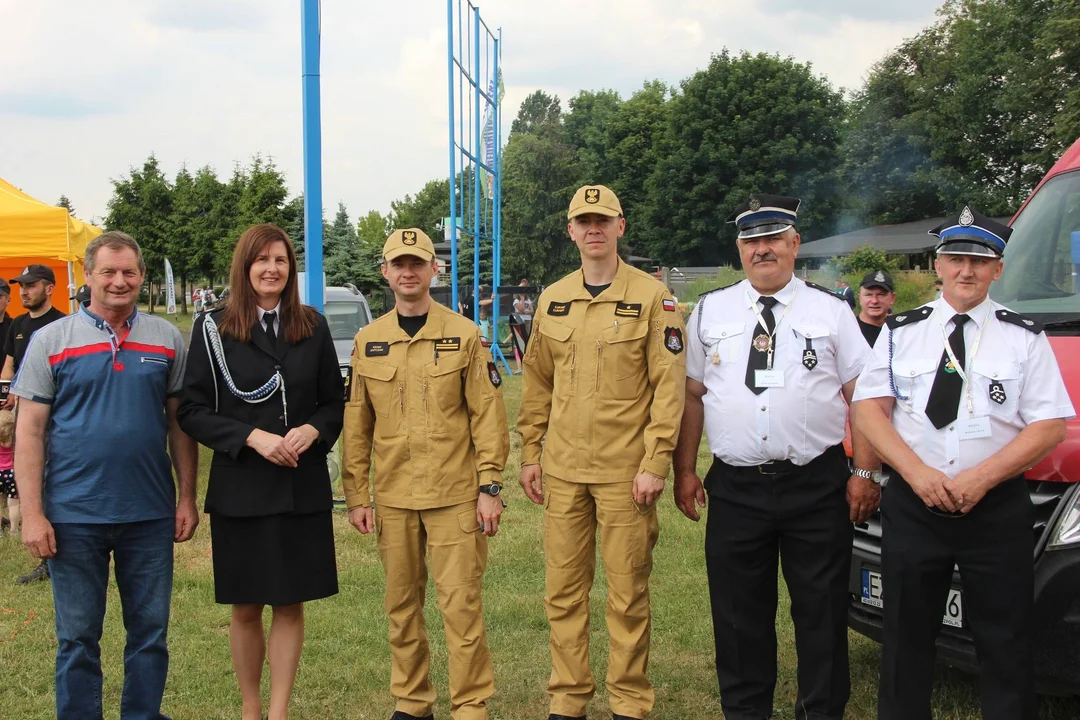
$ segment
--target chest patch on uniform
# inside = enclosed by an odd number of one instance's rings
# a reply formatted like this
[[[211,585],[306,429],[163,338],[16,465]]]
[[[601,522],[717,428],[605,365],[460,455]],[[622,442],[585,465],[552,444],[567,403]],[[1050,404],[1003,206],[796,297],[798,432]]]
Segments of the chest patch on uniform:
[[[681,353],[684,348],[682,330],[677,327],[667,327],[665,330],[665,346],[672,354],[677,355]]]
[[[817,366],[818,362],[816,351],[812,348],[805,349],[803,354],[802,363],[807,370],[812,370]]]
[[[568,316],[570,309],[570,303],[566,302],[558,302],[552,301],[549,305],[547,312],[548,315],[553,316]]]
[[[453,337],[451,338],[443,338],[435,341],[435,350],[439,352],[459,351],[461,348],[461,342],[460,337]]]
[[[1003,385],[1000,381],[993,381],[989,387],[989,396],[992,401],[1001,406],[1007,399],[1007,398]]]
[[[365,346],[365,355],[369,357],[386,356],[389,354],[389,344],[385,342],[368,342]]]
[[[488,362],[487,367],[488,375],[491,382],[494,387],[499,388],[502,383],[501,376],[498,371],[497,367],[494,362]]]
[[[620,303],[616,303],[615,314],[616,317],[634,318],[639,318],[641,314],[642,305],[638,303]]]

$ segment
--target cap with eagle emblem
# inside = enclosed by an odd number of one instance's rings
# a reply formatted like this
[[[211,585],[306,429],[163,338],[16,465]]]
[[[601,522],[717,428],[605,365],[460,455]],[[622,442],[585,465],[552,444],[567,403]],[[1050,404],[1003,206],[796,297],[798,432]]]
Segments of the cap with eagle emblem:
[[[417,257],[429,263],[435,257],[435,250],[432,241],[428,235],[418,228],[397,229],[388,237],[383,248],[383,259],[388,262],[398,257],[409,255]]]
[[[572,219],[579,215],[592,213],[615,217],[623,216],[623,211],[620,203],[615,193],[605,186],[601,185],[587,185],[578,189],[570,203],[568,214],[568,219]]]
[[[782,233],[795,226],[799,207],[801,202],[798,198],[763,194],[752,194],[727,221],[737,225],[739,239],[749,239]]]

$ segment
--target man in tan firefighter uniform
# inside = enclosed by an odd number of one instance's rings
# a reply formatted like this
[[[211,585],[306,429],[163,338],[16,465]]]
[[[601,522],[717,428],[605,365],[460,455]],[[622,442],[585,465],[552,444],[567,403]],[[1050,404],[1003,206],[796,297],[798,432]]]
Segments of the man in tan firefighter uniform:
[[[431,300],[429,286],[437,268],[432,240],[416,228],[394,231],[384,245],[382,271],[396,297],[396,308],[361,330],[356,336],[343,435],[343,484],[351,523],[362,533],[376,532],[386,579],[385,609],[388,615],[391,650],[391,692],[398,702],[391,720],[431,720],[436,693],[429,677],[430,654],[423,614],[428,555],[444,621],[448,654],[451,713],[454,720],[488,720],[487,702],[494,692],[493,670],[482,618],[481,586],[487,559],[487,537],[497,534],[502,510],[501,475],[510,445],[500,376],[489,352],[483,347],[476,324]],[[368,477],[374,456],[374,499],[378,509],[373,515]]]
[[[589,667],[589,594],[595,570],[595,532],[598,525],[608,582],[607,624],[611,638],[606,683],[615,720],[647,717],[656,696],[646,676],[651,626],[648,584],[658,532],[655,502],[662,493],[679,431],[685,391],[684,322],[674,300],[658,280],[623,263],[616,248],[627,227],[618,198],[605,186],[580,187],[570,204],[568,232],[581,253],[582,268],[552,285],[540,296],[524,364],[522,399],[518,427],[523,437],[521,484],[528,498],[543,505],[546,567],[546,610],[551,629],[550,720],[583,719],[596,686]],[[544,493],[541,455],[547,486]]]

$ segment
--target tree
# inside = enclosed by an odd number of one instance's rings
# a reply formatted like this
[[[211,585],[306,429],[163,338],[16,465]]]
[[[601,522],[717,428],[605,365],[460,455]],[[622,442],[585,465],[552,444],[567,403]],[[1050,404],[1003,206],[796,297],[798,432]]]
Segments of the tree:
[[[524,99],[521,105],[517,116],[511,125],[511,136],[518,134],[539,134],[559,131],[561,119],[561,105],[558,96],[551,96],[541,90],[536,90]]]
[[[648,213],[641,243],[653,258],[670,263],[717,265],[736,259],[735,234],[726,224],[729,214],[753,192],[770,192],[803,198],[799,226],[805,240],[822,234],[832,226],[838,203],[837,170],[840,159],[838,147],[844,107],[842,97],[823,77],[813,75],[810,66],[769,54],[731,56],[726,50],[712,59],[708,67],[681,83],[681,91],[672,101],[658,162],[648,182]]]
[[[413,227],[421,229],[430,236],[437,232],[436,227],[445,217],[449,216],[449,179],[430,180],[415,196],[407,195],[401,200],[391,202],[391,212],[388,219],[392,230]],[[458,208],[459,213],[464,212],[460,202]]]
[[[167,249],[169,232],[171,228],[171,188],[163,173],[155,156],[151,153],[140,170],[131,168],[129,176],[113,181],[113,195],[108,203],[105,224],[109,230],[121,230],[134,237],[139,244],[147,267],[147,281],[150,287],[149,310],[153,312],[154,304],[153,281],[163,277],[163,261]]]
[[[381,215],[377,210],[370,210],[367,214],[359,218],[357,224],[357,235],[361,246],[377,247],[380,253],[383,245],[392,231],[391,225],[388,217]]]
[[[562,135],[565,142],[578,150],[580,169],[583,175],[581,184],[609,184],[613,181],[610,176],[607,156],[611,146],[609,131],[611,121],[618,114],[622,104],[619,94],[612,90],[581,91],[569,101],[570,112],[563,115]]]
[[[1036,45],[1045,61],[1042,68],[1044,76],[1051,78],[1054,86],[1066,89],[1061,99],[1060,108],[1054,119],[1053,131],[1057,143],[1061,146],[1069,146],[1080,137],[1080,0],[1057,0],[1051,3],[1051,9],[1036,41]]]
[[[56,204],[58,207],[62,207],[68,210],[69,214],[73,217],[75,217],[75,210],[67,196],[62,194]]]
[[[511,136],[503,155],[503,217],[502,256],[504,273],[511,277],[524,276],[535,282],[553,281],[573,268],[578,258],[577,250],[567,235],[566,211],[581,175],[576,148],[565,143],[554,133],[535,134],[527,133]]]

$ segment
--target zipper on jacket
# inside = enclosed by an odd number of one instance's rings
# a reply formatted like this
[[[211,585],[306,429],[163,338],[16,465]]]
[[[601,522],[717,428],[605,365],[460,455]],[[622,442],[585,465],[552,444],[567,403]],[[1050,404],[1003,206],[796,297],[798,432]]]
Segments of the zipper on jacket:
[[[423,383],[422,390],[422,396],[424,408],[426,413],[428,408],[427,397],[427,390],[428,384],[426,378]]]
[[[399,402],[399,409],[403,415],[404,412],[404,403],[403,386],[400,382],[398,386]]]
[[[600,388],[600,379],[601,357],[602,346],[599,338],[596,342],[596,366],[595,391],[599,392]]]
[[[574,380],[576,365],[576,343],[571,343],[571,352],[570,375],[570,383],[572,387]]]

